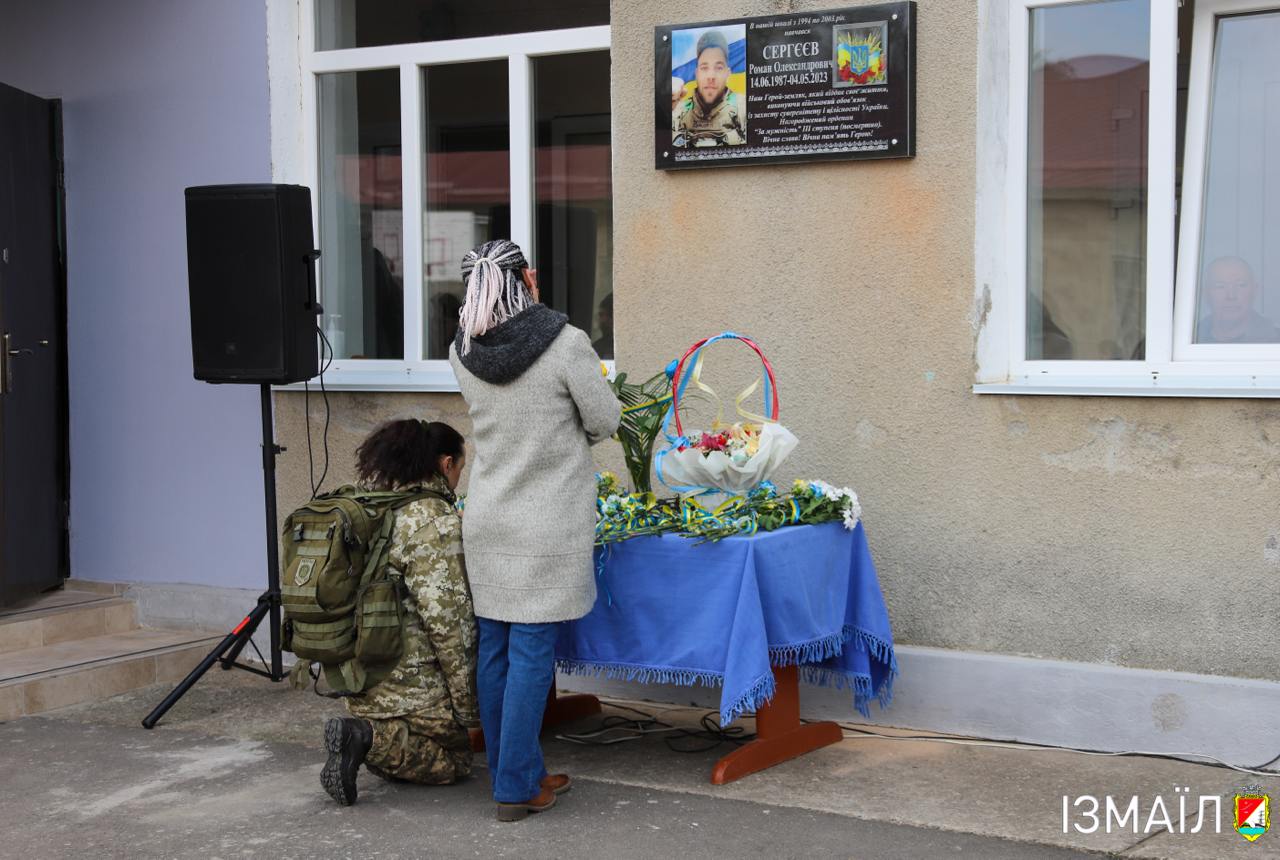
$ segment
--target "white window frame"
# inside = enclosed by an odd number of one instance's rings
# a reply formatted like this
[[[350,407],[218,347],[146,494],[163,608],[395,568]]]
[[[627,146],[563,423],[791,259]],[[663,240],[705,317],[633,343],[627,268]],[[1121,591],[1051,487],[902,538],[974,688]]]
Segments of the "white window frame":
[[[321,51],[316,49],[316,0],[302,0],[300,11],[300,63],[305,175],[313,195],[313,227],[319,237],[320,179],[317,75],[329,73],[398,69],[400,93],[403,237],[404,347],[406,356],[423,356],[424,339],[422,242],[424,214],[424,70],[433,65],[506,59],[509,77],[511,239],[523,248],[536,269],[534,235],[534,127],[532,81],[532,57],[610,50],[609,25],[394,45]],[[406,359],[335,359],[325,375],[326,387],[335,390],[458,392],[458,384],[448,360]],[[320,274],[320,296],[328,296]],[[613,361],[605,364],[613,372]]]
[[[1177,0],[1150,0],[1150,96],[1148,118],[1148,167],[1146,321],[1145,361],[1026,360],[1027,174],[1030,16],[1032,9],[1087,2],[1092,0],[983,0],[980,10],[981,54],[979,85],[976,264],[977,393],[1221,397],[1280,397],[1280,347],[1273,345],[1204,345],[1191,343],[1195,300],[1215,18],[1221,15],[1280,7],[1280,0],[1197,0],[1184,160],[1180,258],[1175,265],[1175,199],[1177,51]]]

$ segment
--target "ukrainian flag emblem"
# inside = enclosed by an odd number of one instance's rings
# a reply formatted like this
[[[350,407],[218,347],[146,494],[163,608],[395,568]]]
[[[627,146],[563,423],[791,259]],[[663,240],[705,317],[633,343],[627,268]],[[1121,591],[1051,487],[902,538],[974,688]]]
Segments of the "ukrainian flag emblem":
[[[842,87],[884,84],[887,78],[885,45],[887,30],[883,23],[835,27],[835,86]]]

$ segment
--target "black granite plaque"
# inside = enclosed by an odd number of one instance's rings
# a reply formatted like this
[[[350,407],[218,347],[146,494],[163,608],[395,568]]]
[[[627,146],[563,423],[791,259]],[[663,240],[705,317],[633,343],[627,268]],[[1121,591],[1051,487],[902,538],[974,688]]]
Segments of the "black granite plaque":
[[[915,155],[915,2],[897,2],[824,11],[657,27],[655,33],[655,163],[659,169],[826,160],[853,160],[911,157]]]

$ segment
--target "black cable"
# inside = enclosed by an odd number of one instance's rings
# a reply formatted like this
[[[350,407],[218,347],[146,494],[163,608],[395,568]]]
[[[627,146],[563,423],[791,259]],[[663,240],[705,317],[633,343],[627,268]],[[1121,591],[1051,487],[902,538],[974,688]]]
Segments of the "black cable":
[[[313,497],[322,488],[330,467],[330,456],[328,439],[331,416],[331,412],[324,375],[331,365],[335,357],[332,346],[321,328],[317,324],[317,331],[321,338],[323,344],[321,356],[322,360],[319,374],[320,384],[325,411],[325,419],[322,440],[324,459],[324,466],[319,480],[313,489]],[[324,358],[326,351],[328,358]]]
[[[316,497],[316,486],[314,476],[314,464],[310,424],[309,381],[304,379],[304,425],[306,433],[308,460],[308,472],[312,500]]]
[[[325,411],[325,419],[322,439],[324,458],[324,467],[318,482],[315,477],[313,448],[311,434],[309,396],[310,392],[308,380],[304,380],[304,404],[306,437],[307,441],[309,479],[312,499],[316,498],[327,476],[330,461],[328,440],[331,412],[324,379],[324,375],[334,360],[334,354],[331,344],[318,324],[315,330],[320,338],[321,361],[319,371],[319,378]]]
[[[602,717],[599,727],[596,731],[579,735],[566,735],[564,739],[588,745],[606,743],[587,739],[587,735],[593,737],[614,729],[634,731],[638,734],[658,733],[654,729],[667,730],[660,733],[671,735],[662,739],[672,752],[693,754],[706,752],[726,743],[740,746],[755,739],[756,735],[739,726],[723,727],[719,725],[717,711],[705,712],[700,719],[701,729],[687,729],[674,726],[641,709],[609,702],[606,706],[612,709],[627,711],[637,715],[643,719],[630,718],[619,715],[609,715]]]
[[[700,721],[701,730],[677,729],[672,733],[676,736],[664,738],[664,742],[671,751],[682,753],[702,753],[713,749],[725,743],[740,746],[755,739],[755,734],[746,732],[745,728],[738,726],[722,727],[715,718],[719,716],[713,710],[703,715]],[[688,741],[703,741],[700,746],[686,746],[678,745]]]
[[[1265,770],[1280,761],[1280,753],[1268,761],[1260,765],[1252,766],[1247,769],[1251,770]]]
[[[1274,772],[1265,770],[1280,759],[1279,755],[1260,765],[1243,766],[1233,765],[1215,757],[1200,753],[1187,752],[1107,751],[1108,750],[1014,741],[1002,741],[959,735],[920,734],[902,735],[886,735],[852,725],[836,723],[843,731],[860,736],[891,740],[933,741],[1014,749],[1019,747],[1039,751],[1051,751],[1072,752],[1087,755],[1110,757],[1137,757],[1178,761],[1186,761],[1190,758],[1209,759],[1190,762],[1202,766],[1246,772],[1255,771],[1265,771],[1271,776]],[[802,719],[801,722],[806,724],[813,721]]]
[[[669,725],[657,720],[655,716],[636,708],[619,704],[612,702],[607,702],[606,704],[610,709],[628,711],[639,715],[646,720],[663,725]]]

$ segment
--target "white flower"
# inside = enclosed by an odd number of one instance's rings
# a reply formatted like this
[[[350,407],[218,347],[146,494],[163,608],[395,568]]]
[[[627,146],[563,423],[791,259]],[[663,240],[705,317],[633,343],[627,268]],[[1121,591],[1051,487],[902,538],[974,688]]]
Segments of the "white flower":
[[[828,500],[837,502],[841,500],[841,492],[829,483],[821,480],[816,480],[811,483],[816,495],[821,495]]]
[[[856,526],[860,518],[862,510],[859,501],[855,492],[848,488],[841,489],[845,502],[842,511],[843,520],[846,529],[853,530]]]

